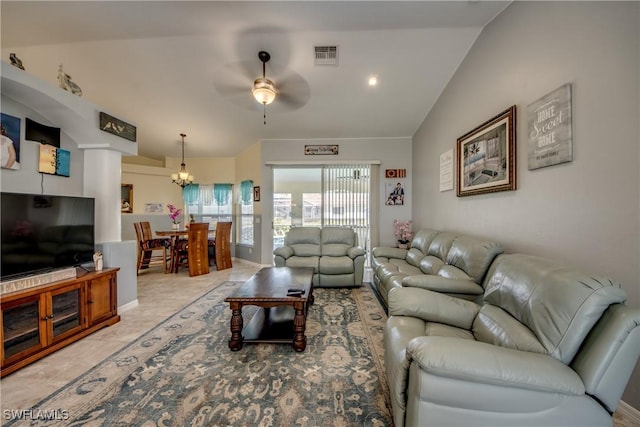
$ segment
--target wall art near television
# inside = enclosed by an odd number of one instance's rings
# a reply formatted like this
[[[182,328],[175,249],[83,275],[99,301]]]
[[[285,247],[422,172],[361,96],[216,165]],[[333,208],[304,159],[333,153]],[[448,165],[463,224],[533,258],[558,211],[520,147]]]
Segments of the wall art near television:
[[[20,169],[20,140],[21,122],[20,118],[14,117],[0,112],[1,132],[1,147],[0,166],[3,168],[16,170]]]
[[[25,122],[25,139],[28,140],[50,145],[56,147],[60,148],[60,128],[43,125],[26,117]]]
[[[70,177],[70,151],[45,144],[41,144],[40,147],[39,168],[39,172],[67,177]]]

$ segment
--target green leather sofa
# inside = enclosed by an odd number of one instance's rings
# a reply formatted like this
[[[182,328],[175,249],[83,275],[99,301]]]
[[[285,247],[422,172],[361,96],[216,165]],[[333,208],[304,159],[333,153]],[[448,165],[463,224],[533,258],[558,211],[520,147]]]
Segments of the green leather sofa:
[[[504,251],[498,242],[486,241],[452,232],[429,229],[421,229],[415,235],[408,250],[389,247],[377,247],[373,249],[372,267],[374,285],[386,303],[389,289],[406,286],[417,287],[436,291],[460,298],[471,300],[481,300],[483,293],[482,280],[495,257]]]
[[[296,227],[291,229],[285,234],[284,245],[273,250],[275,267],[314,267],[313,283],[317,287],[356,287],[362,285],[364,270],[364,249],[358,246],[357,235],[352,228],[330,226],[321,228],[315,227]]]
[[[553,261],[523,254],[501,254],[491,264],[484,279],[482,300],[478,303],[418,287],[393,287],[388,294],[389,317],[384,331],[385,365],[390,387],[395,427],[436,426],[613,426],[612,416],[640,355],[640,309],[625,306],[626,295],[620,285],[609,279],[561,265]]]

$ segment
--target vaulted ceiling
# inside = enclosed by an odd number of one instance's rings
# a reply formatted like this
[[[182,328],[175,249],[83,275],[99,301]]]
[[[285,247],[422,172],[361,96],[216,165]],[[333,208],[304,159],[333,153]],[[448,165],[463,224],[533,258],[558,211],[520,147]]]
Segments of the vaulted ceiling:
[[[180,133],[185,132],[186,157],[232,157],[262,139],[361,138],[413,136],[483,28],[510,3],[506,1],[287,1],[283,2],[261,1],[49,1],[1,1],[2,59],[8,62],[12,51],[22,60],[27,71],[56,85],[59,64],[83,90],[82,96],[113,115],[137,126],[139,155],[160,160],[167,156],[180,157]],[[262,75],[262,65],[257,56],[261,49],[272,55],[265,69],[280,91],[280,96],[266,108],[266,126],[263,122],[263,106],[254,100],[250,91],[254,79]],[[315,65],[315,46],[338,46],[337,65]],[[377,86],[368,86],[370,76],[377,76]]]

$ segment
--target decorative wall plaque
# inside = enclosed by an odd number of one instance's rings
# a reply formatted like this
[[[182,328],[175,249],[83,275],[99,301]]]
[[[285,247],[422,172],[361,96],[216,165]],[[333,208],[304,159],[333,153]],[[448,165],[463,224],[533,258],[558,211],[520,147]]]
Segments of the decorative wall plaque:
[[[406,176],[406,169],[386,169],[385,172],[385,178],[405,178]]]
[[[339,151],[339,145],[305,145],[305,155],[338,155]]]
[[[136,142],[137,130],[135,126],[107,114],[103,112],[100,112],[100,129],[104,131],[134,142]]]
[[[567,83],[532,103],[528,107],[528,169],[532,170],[548,166],[572,161],[572,119],[571,96],[571,84]]]

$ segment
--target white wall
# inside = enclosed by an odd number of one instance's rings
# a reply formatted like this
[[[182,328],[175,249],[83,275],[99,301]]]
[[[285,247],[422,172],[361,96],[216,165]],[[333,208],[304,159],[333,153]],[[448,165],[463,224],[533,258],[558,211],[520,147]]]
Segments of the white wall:
[[[268,140],[262,141],[262,214],[263,219],[262,238],[262,263],[271,264],[273,260],[272,251],[271,225],[273,220],[272,204],[273,184],[271,162],[287,162],[291,164],[328,164],[332,162],[359,161],[368,161],[380,163],[380,174],[378,194],[379,202],[379,245],[394,246],[397,241],[393,235],[394,229],[392,224],[394,219],[405,220],[411,220],[412,204],[412,198],[407,196],[404,206],[384,206],[385,196],[385,185],[388,180],[384,179],[384,169],[407,169],[407,177],[403,180],[406,195],[412,195],[411,138],[395,138],[296,140]],[[335,144],[339,145],[339,155],[325,155],[305,156],[304,151],[304,145],[330,145]],[[372,236],[372,245],[375,245],[375,236]]]
[[[67,177],[38,173],[39,149],[41,143],[25,140],[25,118],[29,118],[45,125],[56,126],[56,124],[51,123],[30,108],[3,95],[1,101],[1,112],[21,119],[20,163],[21,170],[0,169],[0,182],[2,191],[27,193],[78,196],[83,196],[84,150],[78,149],[77,144],[69,138],[65,132],[61,131],[61,148],[70,151],[70,176]]]
[[[620,282],[628,295],[628,303],[634,307],[640,305],[640,131],[638,124],[640,113],[640,2],[514,2],[484,30],[414,137],[413,152],[413,180],[422,184],[413,191],[413,219],[419,226],[453,230],[494,239],[504,244],[508,252],[523,252],[549,257],[611,277]],[[454,191],[440,193],[438,189],[439,155],[455,146],[456,139],[513,104],[517,104],[517,173],[518,187],[516,191],[458,198]],[[573,84],[573,162],[531,171],[527,170],[527,105],[567,82]],[[640,409],[640,371],[637,367],[622,400]]]

